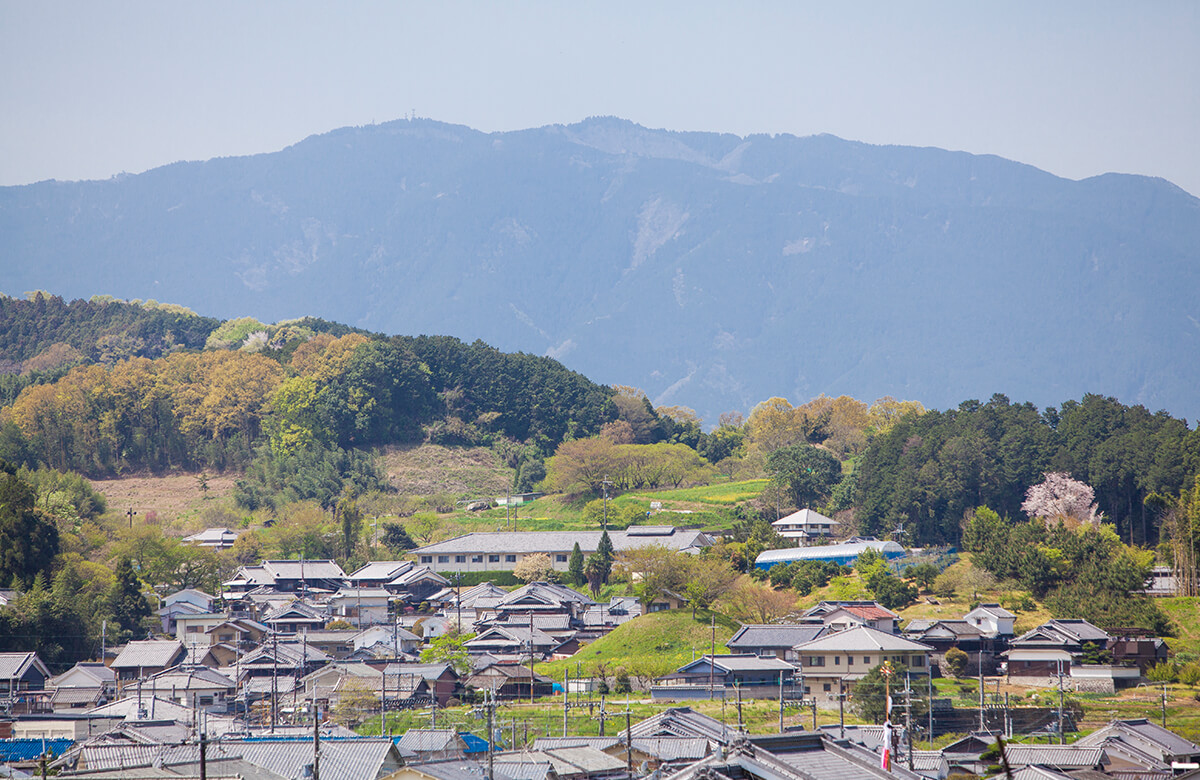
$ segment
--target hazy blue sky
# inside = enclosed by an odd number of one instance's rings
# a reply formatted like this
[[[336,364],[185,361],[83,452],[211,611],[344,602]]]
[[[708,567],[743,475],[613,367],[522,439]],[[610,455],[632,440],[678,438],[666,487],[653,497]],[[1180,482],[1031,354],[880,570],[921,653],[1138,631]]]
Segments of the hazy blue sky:
[[[1200,195],[1200,3],[1196,2],[772,2],[331,2],[61,2],[0,0],[0,185],[58,179],[102,178],[181,160],[270,151],[336,127],[396,119],[409,113],[490,131],[574,122],[591,115],[612,114],[652,127],[749,133],[832,134],[861,141],[932,146],[1002,155],[1075,179],[1113,170],[1164,177]]]

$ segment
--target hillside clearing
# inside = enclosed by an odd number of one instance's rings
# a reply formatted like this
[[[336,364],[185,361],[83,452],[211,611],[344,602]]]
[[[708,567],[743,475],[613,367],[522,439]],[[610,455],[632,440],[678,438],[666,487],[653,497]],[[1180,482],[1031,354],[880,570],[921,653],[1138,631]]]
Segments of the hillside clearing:
[[[503,465],[492,450],[482,447],[451,447],[429,444],[416,446],[387,448],[381,456],[379,462],[389,484],[402,495],[430,496],[448,494],[459,500],[493,499],[497,496],[503,496],[512,484],[513,470]]]
[[[166,522],[183,521],[193,519],[208,505],[214,505],[231,496],[238,474],[207,475],[207,492],[201,489],[200,472],[186,472],[163,476],[133,476],[111,479],[90,479],[92,487],[105,497],[110,512],[123,513],[132,508],[139,522],[151,521]]]

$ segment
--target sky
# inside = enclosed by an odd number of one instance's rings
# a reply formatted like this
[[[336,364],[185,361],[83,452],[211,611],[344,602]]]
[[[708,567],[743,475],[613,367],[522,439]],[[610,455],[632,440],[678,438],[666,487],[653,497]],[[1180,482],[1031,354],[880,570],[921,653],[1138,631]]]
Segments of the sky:
[[[577,0],[553,2],[312,2],[289,0],[179,2],[0,0],[0,186],[44,180],[102,179],[174,162],[273,151],[334,128],[418,116],[497,132],[613,115],[658,129],[806,135],[825,133],[870,143],[927,146],[999,155],[1074,179],[1115,171],[1162,177],[1200,196],[1200,4],[1192,0],[1143,2],[752,2]]]

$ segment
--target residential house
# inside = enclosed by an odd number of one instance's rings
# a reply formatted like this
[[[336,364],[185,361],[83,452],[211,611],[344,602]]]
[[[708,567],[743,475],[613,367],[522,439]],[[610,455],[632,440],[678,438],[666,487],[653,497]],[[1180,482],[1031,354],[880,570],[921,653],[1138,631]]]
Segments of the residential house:
[[[726,647],[734,654],[752,654],[762,657],[771,657],[794,663],[798,657],[794,649],[798,645],[803,644],[831,631],[820,618],[811,618],[796,624],[745,624],[726,643]]]
[[[344,660],[353,653],[355,646],[355,638],[360,632],[355,629],[338,629],[332,630],[326,629],[324,630],[311,630],[304,632],[303,639],[305,643],[324,652],[336,661]]]
[[[800,674],[806,691],[838,692],[841,685],[852,682],[864,676],[873,668],[886,661],[907,667],[913,674],[927,675],[932,647],[866,626],[857,627],[828,634],[796,647],[801,662]]]
[[[602,531],[581,531],[559,532],[528,531],[524,532],[493,532],[473,533],[418,548],[413,551],[419,562],[439,571],[511,571],[523,558],[537,554],[548,554],[556,571],[566,571],[572,550],[577,542],[585,556],[595,552],[602,535]],[[625,530],[612,530],[608,532],[615,552],[655,545],[682,552],[694,553],[713,544],[713,539],[701,531],[676,528],[672,526],[632,526]]]
[[[286,634],[301,634],[311,630],[322,630],[330,618],[327,614],[304,602],[295,600],[285,605],[267,612],[261,622],[277,633]]]
[[[820,618],[825,625],[836,631],[840,631],[859,626],[866,626],[886,633],[899,634],[899,615],[875,602],[860,602],[822,602],[802,614],[807,618]]]
[[[1119,687],[1135,684],[1142,674],[1142,667],[1166,658],[1166,645],[1156,638],[1147,636],[1116,637],[1082,619],[1055,619],[1043,624],[1011,641],[1006,655],[1008,680],[1017,684],[1048,687],[1055,686],[1063,679],[1068,679],[1075,690],[1112,691]]]
[[[1115,746],[1121,745],[1134,749],[1157,760],[1169,768],[1180,769],[1184,765],[1200,764],[1200,746],[1159,725],[1148,719],[1115,720],[1076,741],[1077,745],[1105,747],[1111,755]]]
[[[426,600],[433,594],[450,585],[450,581],[427,566],[416,564],[410,561],[373,561],[346,577],[346,582],[352,588],[383,588],[393,595],[403,597],[407,603],[416,604]]]
[[[401,664],[389,663],[385,668],[389,689],[399,688],[406,689],[414,687],[418,679],[424,679],[431,693],[436,696],[440,706],[446,706],[450,699],[459,696],[462,692],[462,682],[459,675],[449,663],[405,663]]]
[[[998,604],[992,603],[984,603],[969,612],[963,618],[977,628],[984,636],[994,639],[1002,639],[1006,645],[1007,640],[1015,636],[1014,628],[1016,616]],[[1002,646],[997,646],[997,650],[1003,650]]]
[[[215,599],[210,595],[197,589],[182,589],[163,598],[159,609],[155,613],[160,617],[163,633],[170,635],[176,635],[176,618],[180,615],[192,615],[209,613],[213,612]]]
[[[355,587],[341,589],[329,598],[328,604],[333,616],[352,623],[360,630],[365,626],[389,622],[389,602],[391,595],[388,590],[381,587]]]
[[[335,592],[341,588],[346,577],[345,573],[334,560],[265,560],[256,566],[244,566],[239,568],[232,579],[223,583],[224,588],[234,593],[244,593],[259,587],[266,586],[278,592],[292,593]]]
[[[68,711],[94,707],[115,697],[117,690],[116,673],[102,662],[81,662],[65,672],[47,680],[46,686],[53,690],[51,705],[55,711]]]
[[[663,737],[701,738],[708,741],[710,748],[714,749],[730,740],[730,731],[726,724],[716,719],[693,710],[689,707],[675,707],[662,710],[631,726],[630,732],[633,739]]]
[[[774,657],[762,657],[752,654],[724,655],[705,655],[681,666],[673,673],[657,679],[651,689],[652,698],[659,700],[699,698],[711,698],[719,688],[721,697],[728,691],[737,690],[741,696],[749,698],[773,698],[781,695],[781,688],[793,686],[796,668],[791,664]]]
[[[176,629],[175,633],[176,639],[187,645],[208,645],[212,644],[213,635],[208,632],[219,625],[228,621],[229,615],[222,612],[201,612],[192,614],[177,614],[174,619]]]
[[[796,540],[799,547],[806,546],[817,540],[831,538],[838,522],[811,509],[803,508],[773,522],[772,525],[780,536]]]
[[[978,674],[981,666],[987,674],[994,674],[996,657],[992,642],[977,627],[967,620],[913,620],[905,628],[903,634],[906,638],[928,645],[932,648],[931,660],[940,675],[946,674],[945,653],[954,647],[968,655],[967,670],[972,677]]]
[[[207,528],[202,531],[183,538],[183,543],[197,546],[218,551],[231,549],[236,541],[238,534],[230,529],[222,527]]]
[[[216,707],[224,708],[235,699],[236,685],[233,680],[217,671],[203,666],[182,666],[156,673],[143,683],[143,687],[147,686],[161,696],[166,696],[184,706],[194,709]]]
[[[636,597],[628,596],[615,596],[607,603],[595,603],[588,606],[578,615],[581,628],[588,638],[595,638],[628,621],[641,615],[643,611],[640,601]]]
[[[596,748],[584,745],[576,747],[565,747],[543,750],[522,749],[518,752],[507,752],[496,755],[494,761],[500,770],[516,776],[523,766],[549,764],[550,776],[562,780],[614,780],[629,777],[625,758],[614,756]]]
[[[9,697],[26,692],[44,691],[51,676],[48,668],[35,652],[17,652],[15,653],[0,653],[0,694]]]
[[[527,655],[532,652],[539,660],[544,659],[562,644],[561,640],[536,628],[531,630],[526,626],[503,626],[491,625],[463,644],[469,653],[476,654],[490,653],[504,655]]]
[[[129,642],[118,654],[110,666],[116,674],[119,688],[123,689],[128,685],[146,677],[176,666],[183,660],[187,653],[183,643],[177,640],[139,640]]]
[[[394,625],[375,625],[354,634],[352,641],[354,650],[358,650],[376,645],[381,645],[393,654],[411,654],[419,651],[423,640],[418,636],[402,627]]]
[[[467,679],[466,685],[481,690],[491,690],[498,699],[531,699],[531,678],[533,688],[532,697],[538,697],[552,695],[554,681],[550,678],[530,670],[529,666],[513,663],[496,663],[476,672]]]
[[[466,743],[453,729],[410,729],[395,742],[400,754],[406,762],[415,763],[461,759],[465,757],[467,749]]]

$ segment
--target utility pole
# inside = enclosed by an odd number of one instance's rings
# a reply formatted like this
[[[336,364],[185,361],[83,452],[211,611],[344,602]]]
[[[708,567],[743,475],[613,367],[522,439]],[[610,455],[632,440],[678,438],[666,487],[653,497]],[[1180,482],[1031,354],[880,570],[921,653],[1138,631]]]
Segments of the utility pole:
[[[563,736],[568,737],[568,725],[569,701],[569,667],[564,672],[563,705]]]
[[[626,720],[626,750],[628,777],[629,780],[633,780],[632,738],[631,733],[631,714],[630,703],[627,694],[626,712],[625,710]]]
[[[138,514],[131,506],[126,513],[128,518],[129,528],[132,528],[133,517]]]
[[[320,738],[319,725],[320,727],[319,706],[314,695],[313,746],[313,780],[320,780]]]
[[[741,686],[735,680],[736,703],[738,718],[738,728],[739,732],[744,731],[741,692]]]
[[[779,687],[778,708],[779,730],[780,734],[784,734],[784,693],[783,672],[780,670],[779,677]]]
[[[206,751],[207,743],[205,731],[201,730],[199,736],[199,751],[200,765],[199,774],[200,780],[207,780]],[[45,777],[43,771],[43,778]]]
[[[485,690],[485,703],[487,714],[487,726],[488,730],[487,739],[487,746],[488,780],[494,780],[493,762],[494,748],[493,744],[495,737],[494,726],[495,692],[492,688],[490,698]]]
[[[979,705],[980,727],[980,732],[987,732],[987,727],[985,717],[985,701],[983,673],[982,658],[980,658],[978,663],[979,693]]]
[[[530,637],[529,641],[530,657],[530,703],[533,704],[535,699],[534,692],[535,683],[534,672],[534,617],[532,609],[529,615],[529,621]]]
[[[908,770],[913,771],[913,739],[912,716],[912,702],[911,673],[906,670],[906,686],[904,691],[905,697],[906,721],[906,727],[908,739],[908,749],[907,754]]]
[[[928,738],[931,744],[931,750],[934,738],[933,731],[933,705],[934,691],[932,683],[932,672],[929,667],[928,662],[926,665],[928,692]]]
[[[1064,744],[1064,733],[1065,727],[1063,719],[1064,713],[1064,699],[1063,682],[1062,659],[1057,660],[1058,691],[1059,695],[1058,718],[1059,745]]]

